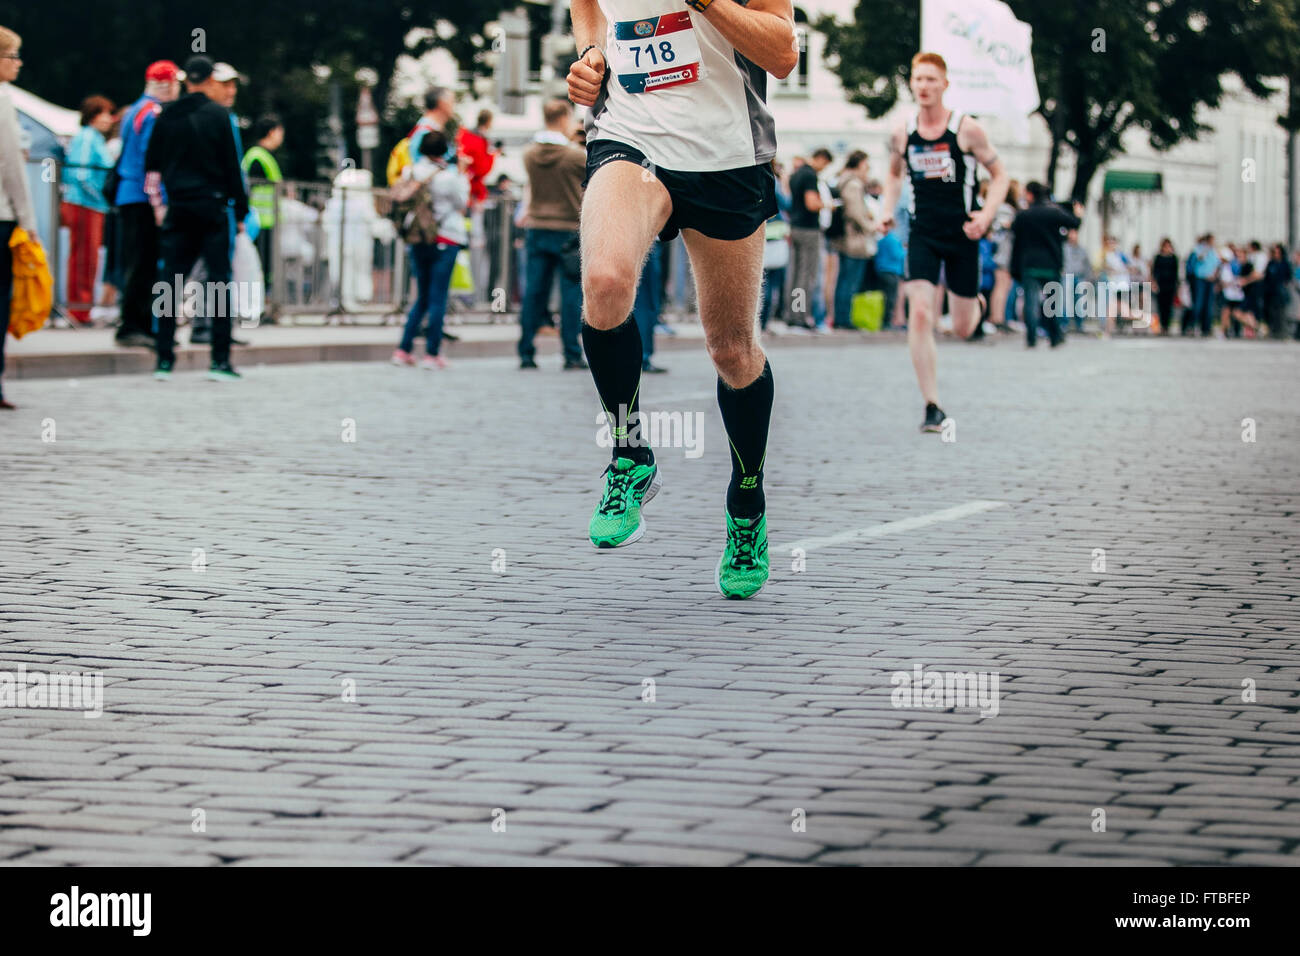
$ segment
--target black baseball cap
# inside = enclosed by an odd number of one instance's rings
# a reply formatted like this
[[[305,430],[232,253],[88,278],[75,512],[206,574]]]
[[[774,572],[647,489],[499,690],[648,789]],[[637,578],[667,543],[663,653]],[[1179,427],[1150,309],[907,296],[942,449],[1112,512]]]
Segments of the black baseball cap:
[[[188,59],[184,66],[184,71],[187,81],[196,84],[206,81],[214,72],[214,63],[208,56],[197,55]]]

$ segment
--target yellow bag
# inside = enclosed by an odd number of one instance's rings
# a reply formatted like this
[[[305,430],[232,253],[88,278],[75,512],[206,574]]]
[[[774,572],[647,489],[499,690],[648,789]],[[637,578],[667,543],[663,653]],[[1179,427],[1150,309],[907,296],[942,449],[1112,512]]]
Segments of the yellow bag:
[[[473,294],[475,287],[468,248],[461,247],[454,264],[450,288],[450,292],[458,294]]]
[[[879,332],[883,326],[885,297],[883,292],[876,290],[853,296],[851,302],[851,322],[856,328],[871,332]]]
[[[44,251],[38,240],[31,238],[22,228],[14,228],[9,244],[13,260],[13,281],[9,328],[10,334],[19,339],[30,332],[38,330],[45,325],[53,305],[53,282]]]

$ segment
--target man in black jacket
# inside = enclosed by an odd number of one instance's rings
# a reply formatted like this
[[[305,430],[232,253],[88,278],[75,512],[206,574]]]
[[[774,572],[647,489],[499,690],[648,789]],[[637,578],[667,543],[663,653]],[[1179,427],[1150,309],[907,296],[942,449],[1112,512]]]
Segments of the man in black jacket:
[[[1045,326],[1053,349],[1064,343],[1065,339],[1055,308],[1045,315],[1043,307],[1044,287],[1051,283],[1060,284],[1063,265],[1063,243],[1067,231],[1080,226],[1084,206],[1075,202],[1073,215],[1050,201],[1049,189],[1039,182],[1030,182],[1026,188],[1032,205],[1018,214],[1011,227],[1014,238],[1010,273],[1024,287],[1025,299],[1024,314],[1028,348],[1036,345],[1038,326],[1040,322]],[[1064,295],[1056,295],[1057,302],[1064,302]]]
[[[147,190],[157,206],[159,179],[166,190],[169,205],[159,213],[164,215],[160,245],[163,262],[162,282],[168,290],[155,300],[158,357],[155,379],[169,379],[175,360],[176,316],[191,293],[184,292],[185,279],[201,256],[208,271],[198,308],[209,310],[212,329],[210,380],[233,381],[241,377],[230,365],[231,325],[231,250],[232,218],[240,230],[249,206],[229,113],[222,103],[225,91],[213,75],[214,65],[208,57],[196,56],[185,63],[187,94],[164,108],[156,121],[146,154]]]

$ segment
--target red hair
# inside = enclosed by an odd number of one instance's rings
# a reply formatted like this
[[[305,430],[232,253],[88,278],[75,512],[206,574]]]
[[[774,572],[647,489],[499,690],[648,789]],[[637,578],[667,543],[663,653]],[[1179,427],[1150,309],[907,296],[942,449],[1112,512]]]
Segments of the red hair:
[[[947,72],[947,67],[946,62],[942,56],[936,53],[926,52],[922,52],[914,55],[911,66],[914,71],[918,65],[927,64],[935,66],[946,76]]]

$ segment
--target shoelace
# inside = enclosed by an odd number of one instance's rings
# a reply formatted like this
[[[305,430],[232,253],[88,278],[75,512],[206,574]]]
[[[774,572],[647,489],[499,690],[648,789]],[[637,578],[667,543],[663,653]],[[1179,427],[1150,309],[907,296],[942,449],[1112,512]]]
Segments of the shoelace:
[[[599,507],[599,512],[606,516],[617,514],[625,509],[625,500],[630,490],[632,482],[631,468],[627,471],[617,471],[611,464],[604,473],[610,475],[605,495]]]
[[[733,567],[743,569],[753,569],[757,563],[759,544],[758,526],[751,528],[745,528],[737,526],[731,532],[731,538],[734,543],[733,556],[730,563]]]

